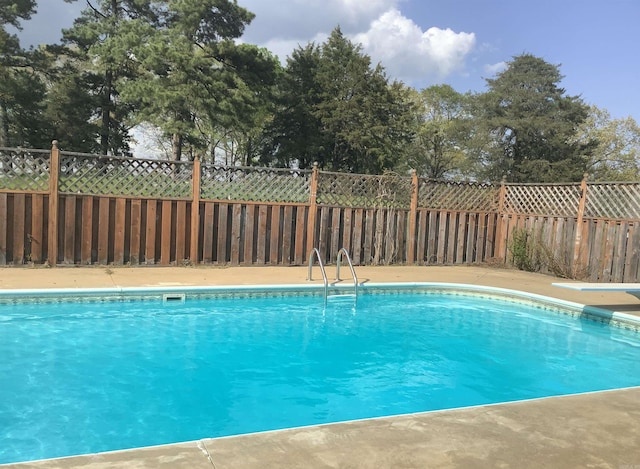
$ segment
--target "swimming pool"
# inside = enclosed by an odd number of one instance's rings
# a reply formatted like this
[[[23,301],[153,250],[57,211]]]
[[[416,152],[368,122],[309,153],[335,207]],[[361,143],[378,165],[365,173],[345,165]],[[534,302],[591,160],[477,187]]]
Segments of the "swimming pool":
[[[281,428],[640,385],[640,338],[629,318],[620,315],[610,318],[593,311],[587,320],[580,306],[509,291],[452,284],[366,285],[356,306],[351,298],[330,302],[324,307],[318,288],[280,287],[221,289],[201,288],[179,289],[75,290],[76,302],[64,301],[68,291],[31,292],[27,303],[22,295],[0,294],[0,377],[0,463],[144,446]],[[612,319],[619,328],[604,324]]]

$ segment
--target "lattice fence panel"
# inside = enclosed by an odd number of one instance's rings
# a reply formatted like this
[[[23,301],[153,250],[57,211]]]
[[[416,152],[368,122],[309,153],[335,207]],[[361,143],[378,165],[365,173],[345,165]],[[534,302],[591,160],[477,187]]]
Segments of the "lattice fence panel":
[[[581,190],[579,184],[552,185],[553,184],[535,185],[516,185],[507,184],[504,205],[504,213],[569,217],[573,217],[577,216],[581,194]]]
[[[261,202],[304,203],[309,201],[311,170],[302,170],[221,166],[207,165],[202,164],[201,198],[211,200],[235,200]]]
[[[340,173],[320,172],[318,178],[317,200],[319,204],[366,208],[370,207],[391,208],[409,208],[411,203],[411,193],[412,189],[411,178],[389,174],[380,176],[356,175]]]
[[[485,183],[477,183],[442,181],[436,181],[419,178],[418,207],[440,210],[489,212],[497,210],[498,202],[499,187]]]
[[[192,174],[193,164],[188,162],[179,162],[121,157],[111,157],[65,152],[61,152],[60,159],[60,168],[59,191],[63,193],[129,196],[187,199],[192,198]]]
[[[627,219],[640,219],[640,184],[636,183],[588,183],[587,188],[587,195],[585,207],[585,217],[602,218]]]
[[[27,191],[37,191],[41,192],[48,191],[49,187],[49,174],[50,150],[40,150],[0,147],[0,189]]]

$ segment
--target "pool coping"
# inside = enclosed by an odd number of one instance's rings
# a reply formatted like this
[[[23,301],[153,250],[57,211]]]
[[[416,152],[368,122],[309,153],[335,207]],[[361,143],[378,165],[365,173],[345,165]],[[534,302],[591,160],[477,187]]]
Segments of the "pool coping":
[[[324,296],[324,286],[316,284],[274,284],[270,285],[172,286],[77,288],[0,289],[0,304],[51,302],[83,302],[147,300],[167,300],[167,295],[177,295],[182,294],[200,298],[215,297],[223,297],[232,298],[240,296],[244,297],[254,295],[271,296],[275,293],[284,296],[299,294],[318,296]],[[382,294],[386,292],[414,289],[425,289],[427,293],[434,293],[475,295],[526,304],[530,306],[553,310],[558,313],[582,317],[610,325],[640,332],[640,316],[538,294],[515,289],[462,283],[442,282],[367,282],[358,285],[358,292],[368,294]],[[354,290],[354,284],[332,283],[329,287],[336,293],[348,293]]]

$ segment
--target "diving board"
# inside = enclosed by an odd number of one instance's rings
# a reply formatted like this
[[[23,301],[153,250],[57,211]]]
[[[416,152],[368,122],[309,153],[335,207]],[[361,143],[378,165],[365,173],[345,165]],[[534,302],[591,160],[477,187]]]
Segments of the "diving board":
[[[575,290],[580,291],[609,292],[615,292],[619,291],[627,293],[634,296],[640,300],[640,283],[589,283],[569,282],[567,283],[552,283],[553,286]]]

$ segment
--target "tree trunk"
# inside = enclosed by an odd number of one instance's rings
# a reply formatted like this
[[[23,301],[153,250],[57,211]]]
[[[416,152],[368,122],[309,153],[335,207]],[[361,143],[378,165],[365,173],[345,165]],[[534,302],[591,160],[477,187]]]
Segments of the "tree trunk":
[[[172,161],[180,161],[181,159],[182,152],[183,138],[181,134],[175,133],[172,136]]]
[[[111,100],[113,81],[113,74],[111,70],[108,70],[105,74],[105,84],[102,99],[101,139],[100,144],[101,151],[103,155],[107,155],[109,151],[109,145],[111,126],[111,108],[112,104]]]
[[[9,127],[7,107],[5,101],[2,99],[0,99],[0,147],[9,147]]]

